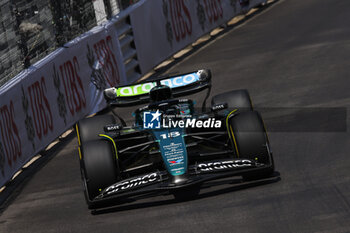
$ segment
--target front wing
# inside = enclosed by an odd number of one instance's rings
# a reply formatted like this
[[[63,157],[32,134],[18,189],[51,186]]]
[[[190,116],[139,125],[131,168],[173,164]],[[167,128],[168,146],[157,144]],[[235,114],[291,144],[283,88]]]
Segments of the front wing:
[[[236,176],[255,172],[271,168],[272,164],[262,164],[250,159],[227,159],[225,160],[218,160],[198,163],[194,165],[189,166],[188,171],[185,175],[176,177],[169,175],[169,173],[165,171],[157,171],[123,180],[111,185],[103,190],[99,195],[92,200],[90,200],[90,204],[95,204],[104,203],[109,200],[113,199],[117,199],[130,197],[158,191],[168,191],[185,188],[191,186],[199,185],[207,181],[223,178],[231,176]]]

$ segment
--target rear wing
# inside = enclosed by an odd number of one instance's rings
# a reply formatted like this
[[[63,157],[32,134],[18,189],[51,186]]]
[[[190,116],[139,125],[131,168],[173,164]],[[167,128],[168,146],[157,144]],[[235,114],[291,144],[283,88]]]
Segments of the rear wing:
[[[211,87],[211,74],[210,70],[206,69],[202,69],[197,71],[183,74],[171,77],[158,78],[151,80],[147,80],[136,84],[120,86],[109,88],[104,91],[104,96],[108,103],[113,106],[122,107],[128,107],[143,104],[151,102],[150,101],[149,93],[152,88],[160,84],[169,86],[172,90],[173,97],[179,97],[194,94],[203,90],[208,89],[208,97]]]

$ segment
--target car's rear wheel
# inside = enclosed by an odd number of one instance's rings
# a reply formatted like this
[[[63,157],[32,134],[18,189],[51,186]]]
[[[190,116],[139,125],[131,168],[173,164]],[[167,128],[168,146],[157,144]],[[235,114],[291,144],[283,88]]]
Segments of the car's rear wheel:
[[[86,194],[86,196],[88,199],[88,203],[92,200],[104,189],[113,184],[117,181],[119,172],[116,158],[116,154],[110,142],[106,140],[100,139],[101,140],[90,141],[87,143],[82,144],[81,149],[82,156],[81,165]]]
[[[235,110],[233,109],[238,109],[239,112],[249,111],[253,110],[252,102],[251,101],[250,96],[247,90],[234,90],[232,91],[231,91],[219,94],[213,97],[211,102],[212,106],[219,104],[222,104],[227,103],[228,109],[230,111]]]
[[[108,125],[109,124],[114,124],[116,123],[115,118],[111,115],[101,115],[99,116],[95,116],[90,118],[86,118],[81,120],[78,122],[76,127],[78,139],[80,144],[84,144],[86,142],[93,140],[97,140],[101,137],[97,136],[104,133],[104,126]]]
[[[268,137],[264,126],[263,121],[259,113],[255,111],[250,111],[237,114],[229,119],[229,130],[230,136],[234,145],[236,152],[238,158],[245,158],[250,159],[270,166],[266,169],[260,170],[254,173],[248,173],[242,177],[247,179],[262,178],[271,175],[274,171],[274,165]]]

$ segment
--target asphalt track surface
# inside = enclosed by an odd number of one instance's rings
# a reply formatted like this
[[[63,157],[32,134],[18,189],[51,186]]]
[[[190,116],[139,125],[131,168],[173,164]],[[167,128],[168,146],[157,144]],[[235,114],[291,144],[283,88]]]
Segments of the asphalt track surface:
[[[109,209],[94,215],[87,209],[83,195],[79,169],[76,138],[72,138],[49,162],[32,176],[0,216],[0,232],[188,232],[350,232],[350,143],[349,126],[335,124],[333,129],[328,127],[317,130],[307,128],[314,120],[292,115],[285,121],[273,126],[274,123],[286,118],[278,112],[265,114],[267,128],[274,127],[269,137],[273,148],[276,167],[281,176],[281,181],[243,187],[235,177],[231,183],[203,189],[197,199],[185,202],[174,202],[170,195],[152,197]],[[248,88],[257,108],[278,107],[282,110],[287,107],[304,107],[312,109],[316,107],[349,107],[350,99],[349,85],[350,81],[350,0],[303,0],[297,1],[283,0],[252,18],[242,25],[222,35],[171,68],[168,72],[193,70],[204,67],[211,68],[214,77],[213,94],[233,89]],[[345,116],[337,118],[329,117],[324,118],[324,125],[346,121],[349,125],[349,118]],[[288,124],[295,125],[297,130],[292,131]]]

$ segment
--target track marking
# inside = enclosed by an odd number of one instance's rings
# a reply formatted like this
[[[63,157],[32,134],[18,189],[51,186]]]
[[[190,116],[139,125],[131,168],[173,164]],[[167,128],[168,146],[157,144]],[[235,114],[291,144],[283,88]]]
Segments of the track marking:
[[[17,176],[21,174],[23,170],[21,169],[19,170],[12,176],[11,180],[14,180]]]
[[[55,140],[47,146],[45,150],[49,150],[57,144],[59,143],[59,140],[57,139]]]
[[[39,154],[35,156],[22,167],[24,169],[26,169],[27,168],[37,160],[43,156]]]
[[[210,39],[212,37],[208,34],[207,34],[203,36],[198,39],[193,44],[192,42],[192,47],[196,46]]]
[[[176,59],[180,58],[181,57],[187,53],[192,50],[192,45],[190,45],[186,47],[173,55],[173,58]]]
[[[218,34],[225,29],[222,27],[218,27],[214,29],[209,33],[211,35],[209,36],[213,36],[212,37]]]
[[[171,58],[169,59],[168,59],[164,61],[155,67],[154,70],[155,70],[159,69],[168,65],[174,61],[176,60],[172,58]]]

